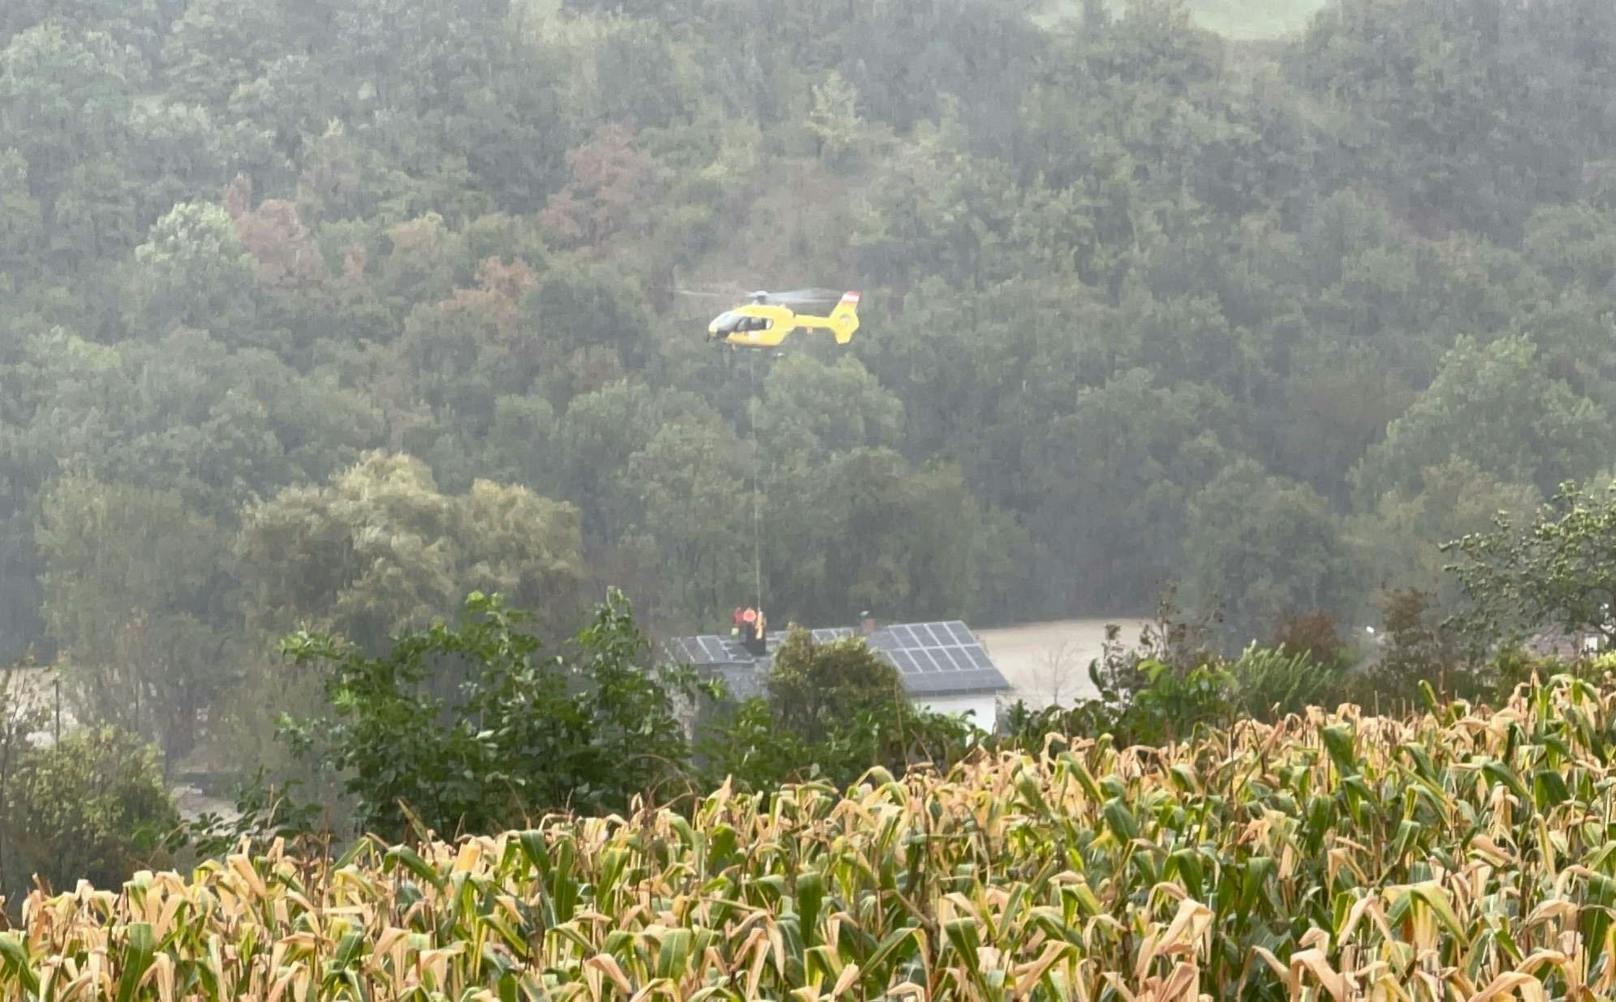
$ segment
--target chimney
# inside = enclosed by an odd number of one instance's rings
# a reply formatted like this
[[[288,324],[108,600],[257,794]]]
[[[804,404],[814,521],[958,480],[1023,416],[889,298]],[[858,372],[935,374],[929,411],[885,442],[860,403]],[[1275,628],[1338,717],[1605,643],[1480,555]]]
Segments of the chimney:
[[[877,627],[876,621],[873,615],[870,611],[866,610],[859,613],[859,631],[860,635],[867,638],[874,633]]]

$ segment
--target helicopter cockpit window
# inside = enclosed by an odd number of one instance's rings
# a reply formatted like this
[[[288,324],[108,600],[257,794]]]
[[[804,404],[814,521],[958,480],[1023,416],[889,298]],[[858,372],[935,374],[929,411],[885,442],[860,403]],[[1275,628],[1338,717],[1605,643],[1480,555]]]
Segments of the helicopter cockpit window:
[[[719,316],[715,322],[715,330],[719,333],[731,333],[743,329],[746,318],[733,312],[725,312]]]

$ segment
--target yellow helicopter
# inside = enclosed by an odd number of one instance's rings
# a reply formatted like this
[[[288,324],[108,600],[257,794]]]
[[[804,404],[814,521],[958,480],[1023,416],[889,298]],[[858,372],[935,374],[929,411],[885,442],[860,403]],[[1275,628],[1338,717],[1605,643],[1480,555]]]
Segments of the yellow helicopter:
[[[755,292],[750,295],[751,302],[739,305],[722,313],[709,323],[707,339],[735,347],[754,348],[776,348],[793,332],[799,330],[828,330],[839,345],[848,344],[860,324],[857,313],[860,297],[857,291],[848,291],[837,298],[834,290],[804,289],[781,293]],[[826,316],[797,312],[796,307],[829,302],[837,304]]]

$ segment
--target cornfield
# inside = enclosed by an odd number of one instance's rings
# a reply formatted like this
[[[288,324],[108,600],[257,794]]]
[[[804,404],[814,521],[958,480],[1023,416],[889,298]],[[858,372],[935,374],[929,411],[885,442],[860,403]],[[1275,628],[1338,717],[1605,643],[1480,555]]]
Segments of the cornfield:
[[[1480,712],[1458,703],[1407,721],[1369,717],[1350,707],[1206,734],[1192,744],[1118,749],[1108,739],[1052,741],[1039,753],[983,754],[942,774],[872,775],[849,792],[802,784],[759,799],[719,789],[690,812],[546,822],[537,829],[413,848],[362,843],[339,860],[302,859],[282,847],[204,864],[190,875],[140,873],[118,893],[88,888],[26,900],[22,927],[0,936],[0,982],[6,998],[395,999],[1332,999],[1583,999],[1616,997],[1616,693],[1567,678],[1522,688],[1504,707]]]

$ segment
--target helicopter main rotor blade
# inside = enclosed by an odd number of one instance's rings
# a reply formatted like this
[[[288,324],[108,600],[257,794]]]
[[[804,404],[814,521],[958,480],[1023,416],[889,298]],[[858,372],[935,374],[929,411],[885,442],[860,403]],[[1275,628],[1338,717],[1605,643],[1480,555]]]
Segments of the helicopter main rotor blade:
[[[834,302],[840,299],[842,295],[840,291],[818,288],[810,288],[768,293],[766,301],[778,303],[817,303]]]

